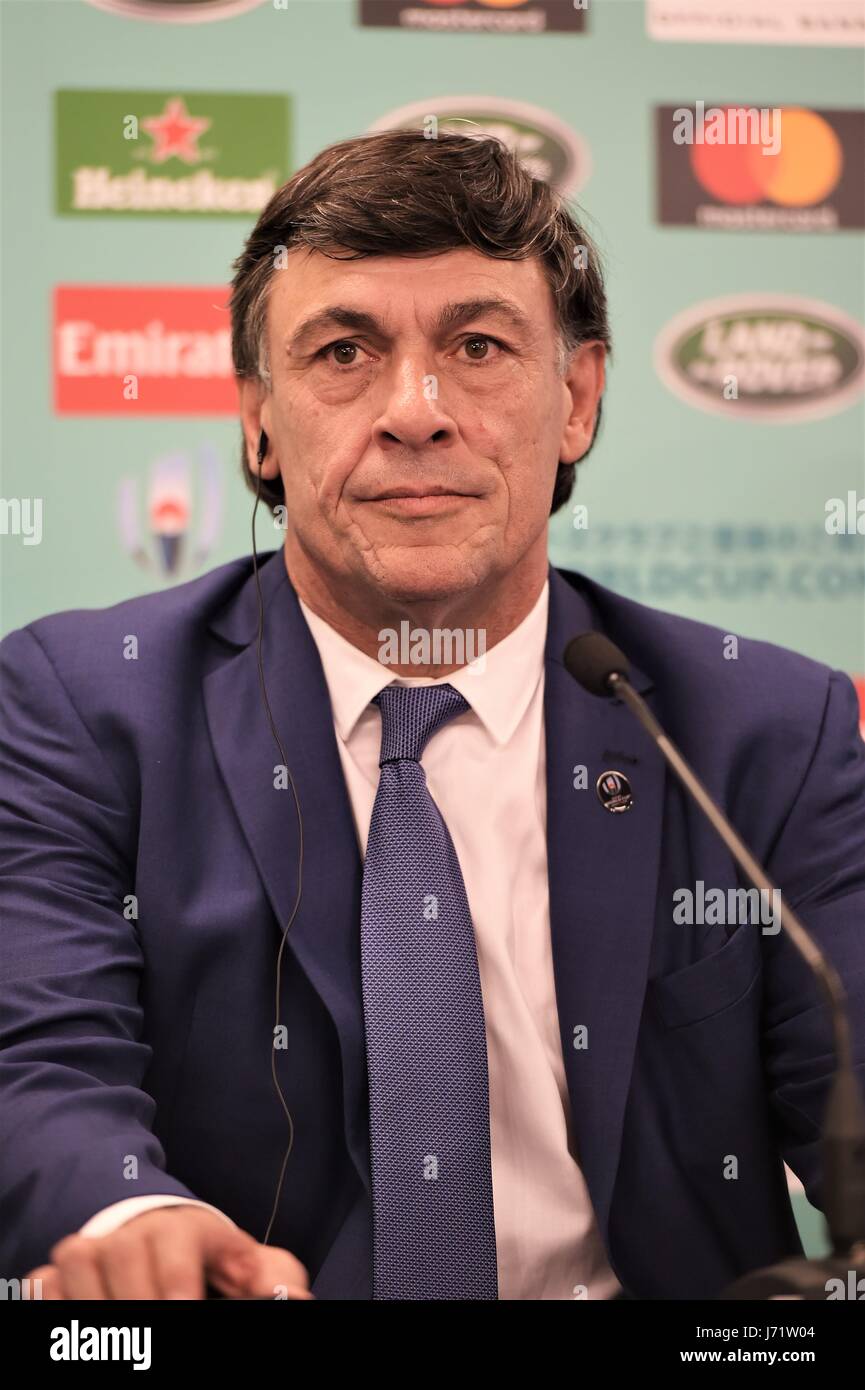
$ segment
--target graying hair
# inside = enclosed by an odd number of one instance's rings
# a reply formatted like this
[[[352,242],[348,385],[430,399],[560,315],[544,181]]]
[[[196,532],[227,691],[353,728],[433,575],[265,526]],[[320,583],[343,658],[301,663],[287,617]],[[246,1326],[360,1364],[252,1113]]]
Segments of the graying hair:
[[[432,254],[469,246],[494,259],[539,259],[554,298],[559,334],[557,369],[564,375],[574,349],[585,341],[600,341],[609,352],[611,340],[600,259],[593,242],[550,185],[534,177],[498,139],[445,133],[429,140],[419,130],[396,130],[367,135],[329,146],[278,189],[260,215],[235,263],[230,302],[234,370],[239,379],[257,380],[270,392],[272,379],[267,347],[268,300],[279,253],[303,246],[341,259],[390,254]],[[571,494],[576,465],[560,463],[550,510],[556,511]],[[285,502],[281,479],[261,481],[261,497],[272,508]],[[244,445],[242,453],[244,473],[254,491],[259,480],[250,470]]]

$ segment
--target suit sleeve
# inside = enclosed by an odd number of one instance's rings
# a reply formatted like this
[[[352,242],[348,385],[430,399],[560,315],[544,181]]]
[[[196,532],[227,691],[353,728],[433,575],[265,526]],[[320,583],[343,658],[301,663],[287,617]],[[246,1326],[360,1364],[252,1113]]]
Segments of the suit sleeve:
[[[831,673],[823,716],[798,792],[777,837],[766,866],[770,876],[781,888],[783,902],[794,909],[837,969],[847,994],[854,1058],[865,1097],[865,745],[859,735],[857,700],[852,682],[841,672]],[[765,982],[764,1003],[764,1051],[772,1106],[784,1159],[804,1184],[810,1202],[822,1208],[820,1133],[835,1062],[831,1022],[823,993],[785,934],[764,937]]]
[[[155,1106],[141,1086],[152,1054],[144,1039],[139,991],[143,955],[136,925],[124,907],[134,889],[137,816],[103,752],[90,734],[36,636],[25,628],[0,643],[0,1074],[0,1270],[18,1277],[49,1258],[50,1248],[104,1207],[127,1198],[159,1194],[193,1199],[194,1193],[165,1173],[165,1154],[151,1130]]]

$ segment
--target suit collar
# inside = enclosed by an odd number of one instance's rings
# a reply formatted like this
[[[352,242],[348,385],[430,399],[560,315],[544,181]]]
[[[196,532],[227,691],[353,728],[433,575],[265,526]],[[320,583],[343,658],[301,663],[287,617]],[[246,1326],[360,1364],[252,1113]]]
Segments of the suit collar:
[[[595,594],[601,592],[600,588],[579,574],[556,570],[551,566],[549,571],[550,593],[550,607],[546,646],[546,660],[564,671],[563,654],[568,642],[574,637],[589,631],[603,631],[604,627],[595,599]],[[641,694],[653,690],[653,681],[644,671],[637,667],[629,656],[630,681]]]
[[[515,629],[473,663],[437,680],[407,678],[392,675],[382,664],[355,647],[300,601],[300,607],[315,639],[327,679],[336,730],[344,743],[350,739],[353,729],[375,695],[393,681],[402,684],[449,684],[462,694],[495,743],[503,748],[509,741],[524,714],[542,673],[547,627],[548,585],[546,581],[532,609]]]
[[[258,624],[258,594],[253,566],[252,571],[243,584],[211,619],[210,630],[224,641],[243,648],[256,639]],[[258,569],[261,592],[266,614],[270,611],[276,595],[284,586],[290,589],[283,551],[279,550],[262,553],[258,558]]]

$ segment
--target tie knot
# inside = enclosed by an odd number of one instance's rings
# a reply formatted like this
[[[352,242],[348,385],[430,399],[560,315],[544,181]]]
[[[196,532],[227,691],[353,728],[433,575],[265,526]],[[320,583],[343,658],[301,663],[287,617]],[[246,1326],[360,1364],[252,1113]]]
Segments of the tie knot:
[[[382,735],[379,765],[392,761],[405,760],[419,761],[427,742],[437,730],[456,715],[470,708],[463,696],[449,684],[429,686],[405,686],[391,685],[382,690],[373,700],[380,708],[382,720]]]

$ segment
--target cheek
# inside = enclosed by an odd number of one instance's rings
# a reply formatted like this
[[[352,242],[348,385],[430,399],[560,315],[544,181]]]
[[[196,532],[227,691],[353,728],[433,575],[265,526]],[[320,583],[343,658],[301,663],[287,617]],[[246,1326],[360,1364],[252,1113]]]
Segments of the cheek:
[[[542,411],[535,402],[523,402],[516,408],[509,407],[498,415],[494,427],[490,427],[489,418],[479,422],[475,438],[480,447],[479,451],[495,461],[502,474],[506,477],[509,488],[528,491],[537,484],[539,473],[554,465],[558,456],[559,436],[551,404]]]
[[[322,364],[312,370],[305,384],[305,392],[311,404],[319,404],[326,409],[348,408],[361,399],[369,386],[373,383],[375,378],[373,365],[369,364],[340,373],[329,370]]]
[[[513,536],[534,535],[547,519],[560,450],[559,422],[555,415],[555,402],[549,400],[542,410],[535,402],[510,416],[497,461],[507,494],[508,530]]]
[[[470,404],[471,427],[475,438],[487,440],[507,461],[514,462],[527,449],[541,453],[557,445],[561,406],[561,393],[549,390],[549,384],[535,373],[511,374],[506,377],[483,383],[484,388]]]
[[[336,420],[331,408],[318,400],[305,398],[302,402],[289,400],[283,403],[280,412],[280,437],[283,442],[280,460],[286,495],[305,508],[326,508],[335,504],[348,477],[360,456],[362,441],[353,437],[343,416]]]
[[[524,450],[527,438],[533,427],[531,406],[504,387],[480,399],[462,400],[453,412],[453,417],[463,438],[472,452],[494,462],[504,473],[516,464]]]

